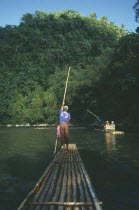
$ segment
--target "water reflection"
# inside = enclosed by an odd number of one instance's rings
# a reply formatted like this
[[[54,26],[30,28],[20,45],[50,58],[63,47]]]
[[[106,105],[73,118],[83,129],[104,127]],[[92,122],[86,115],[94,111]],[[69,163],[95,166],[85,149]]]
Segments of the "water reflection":
[[[116,149],[116,135],[106,132],[105,135],[106,148],[108,153],[110,153],[114,150]]]
[[[139,206],[138,196],[139,198],[139,184],[137,185],[139,174],[139,140],[139,133],[133,134],[118,135],[94,131],[92,129],[74,128],[70,128],[70,143],[76,144],[88,172],[92,179],[95,188],[96,188],[98,196],[104,203],[104,210],[119,209],[126,210],[130,209],[123,202],[121,208],[118,206],[121,199],[129,205],[129,196],[130,198],[130,203]],[[24,129],[16,128],[17,129],[10,128],[8,129],[0,129],[0,137],[1,135],[0,146],[1,150],[0,157],[0,210],[15,210],[37,181],[45,169],[53,158],[56,135],[56,128],[42,129],[36,129],[28,128]]]

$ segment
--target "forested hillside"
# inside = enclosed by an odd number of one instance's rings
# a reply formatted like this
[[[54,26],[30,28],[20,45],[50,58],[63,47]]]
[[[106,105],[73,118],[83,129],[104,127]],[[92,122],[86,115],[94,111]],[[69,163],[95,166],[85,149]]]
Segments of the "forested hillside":
[[[95,13],[91,13],[89,17],[83,16],[77,12],[69,10],[59,12],[49,13],[37,11],[33,14],[26,13],[22,18],[19,26],[13,26],[9,25],[0,28],[0,120],[0,124],[34,124],[45,123],[52,124],[58,122],[58,115],[59,109],[62,103],[67,73],[70,65],[71,71],[68,86],[66,100],[66,105],[69,105],[73,124],[89,124],[96,120],[93,116],[89,115],[86,109],[91,110],[104,120],[112,120],[126,124],[139,123],[139,51],[139,36],[135,33],[130,33],[125,30],[123,26],[118,26],[113,23],[108,21],[106,17],[99,18],[98,20]]]

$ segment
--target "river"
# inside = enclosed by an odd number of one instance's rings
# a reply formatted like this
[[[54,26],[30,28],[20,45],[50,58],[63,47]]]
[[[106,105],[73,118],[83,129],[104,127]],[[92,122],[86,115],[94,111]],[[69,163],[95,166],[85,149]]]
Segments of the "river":
[[[91,128],[77,127],[70,127],[70,143],[76,144],[84,164],[87,170],[99,200],[103,202],[103,210],[134,210],[139,209],[139,133],[112,134],[95,131]],[[0,157],[0,210],[16,210],[24,198],[28,194],[51,161],[54,156],[54,147],[56,136],[56,128],[53,127],[39,129],[35,128],[0,128],[0,150],[1,148]],[[60,143],[57,148],[60,149]]]

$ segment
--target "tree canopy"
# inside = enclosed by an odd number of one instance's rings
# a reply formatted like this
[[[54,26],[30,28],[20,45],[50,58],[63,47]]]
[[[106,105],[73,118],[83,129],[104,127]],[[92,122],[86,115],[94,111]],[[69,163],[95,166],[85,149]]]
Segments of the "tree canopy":
[[[114,120],[126,122],[138,120],[138,108],[139,103],[137,93],[139,86],[139,36],[135,33],[127,32],[123,26],[118,26],[113,23],[108,21],[107,17],[102,17],[98,20],[95,13],[91,13],[89,17],[84,16],[75,11],[69,10],[64,11],[49,13],[37,11],[33,14],[27,13],[21,19],[19,26],[14,26],[8,25],[0,28],[0,108],[1,124],[15,124],[28,123],[32,124],[41,123],[47,123],[52,124],[58,122],[58,111],[62,102],[68,68],[70,65],[71,71],[66,98],[66,102],[70,107],[70,111],[72,116],[72,122],[78,124],[92,123],[93,119],[86,111],[86,109],[94,110],[97,114],[104,119],[108,118]]]
[[[138,22],[139,24],[139,0],[136,0],[138,1],[134,4],[133,8],[135,12],[135,18],[136,22]],[[137,27],[136,32],[139,33],[139,27]]]

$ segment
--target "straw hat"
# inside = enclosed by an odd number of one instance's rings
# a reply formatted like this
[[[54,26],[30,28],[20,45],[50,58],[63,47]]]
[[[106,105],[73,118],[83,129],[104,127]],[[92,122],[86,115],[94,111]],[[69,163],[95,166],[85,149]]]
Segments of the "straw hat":
[[[68,106],[64,106],[63,109],[64,111],[68,111]]]

